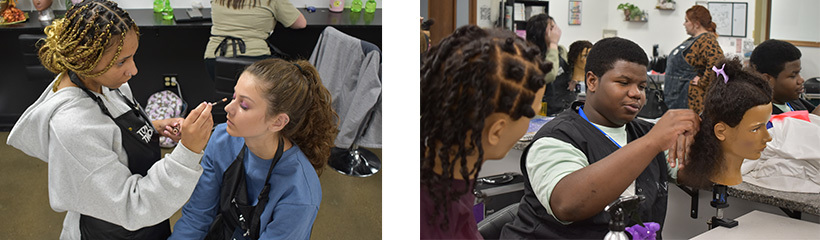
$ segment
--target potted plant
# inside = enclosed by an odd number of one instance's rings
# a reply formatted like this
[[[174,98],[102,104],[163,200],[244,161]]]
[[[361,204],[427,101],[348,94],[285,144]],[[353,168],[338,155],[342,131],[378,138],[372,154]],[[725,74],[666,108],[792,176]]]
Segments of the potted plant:
[[[617,10],[623,10],[624,12],[625,17],[625,21],[630,21],[630,19],[635,20],[640,20],[643,14],[639,7],[629,3],[623,3],[618,5]]]

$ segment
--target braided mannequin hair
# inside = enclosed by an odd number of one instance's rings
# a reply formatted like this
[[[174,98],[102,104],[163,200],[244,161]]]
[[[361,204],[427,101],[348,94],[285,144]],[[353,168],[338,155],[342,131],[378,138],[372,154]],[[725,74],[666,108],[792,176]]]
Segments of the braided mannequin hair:
[[[45,27],[44,31],[47,36],[45,40],[38,41],[39,48],[38,55],[43,66],[53,73],[74,72],[83,77],[97,77],[108,71],[117,60],[122,49],[126,33],[133,30],[139,36],[139,29],[127,12],[118,7],[117,3],[105,0],[86,0],[74,6],[67,11],[65,18],[55,19],[52,25]],[[93,69],[98,65],[104,52],[108,49],[113,47],[116,43],[116,52],[111,62],[107,63],[105,68],[98,72],[92,73]],[[111,42],[118,37],[119,41]]]
[[[594,45],[590,42],[585,40],[581,40],[574,42],[570,45],[568,53],[568,58],[567,60],[569,69],[573,69],[577,59],[580,57],[583,52],[583,50],[589,48],[590,50],[593,46]]]
[[[721,145],[714,132],[714,126],[720,122],[724,122],[730,127],[736,127],[741,121],[746,111],[756,106],[768,104],[772,101],[772,89],[768,82],[760,75],[752,71],[742,70],[742,65],[740,60],[736,58],[722,60],[716,64],[721,67],[725,62],[724,70],[730,81],[724,83],[723,77],[717,77],[716,81],[712,81],[705,97],[705,106],[700,127],[688,152],[689,163],[682,170],[689,181],[683,184],[698,187],[711,187],[710,177],[719,172],[725,161]]]
[[[482,29],[476,26],[469,25],[460,28],[426,53],[421,71],[421,135],[420,147],[421,153],[421,185],[426,186],[435,206],[433,219],[427,219],[429,225],[436,223],[440,215],[444,217],[439,227],[446,230],[449,220],[447,216],[450,203],[469,191],[477,176],[484,159],[484,150],[481,144],[482,134],[486,118],[493,113],[506,113],[514,120],[524,117],[532,118],[536,115],[531,106],[538,90],[545,86],[544,73],[551,69],[552,64],[541,60],[539,48],[518,37],[511,32],[493,29]],[[464,189],[453,189],[450,184],[454,178],[454,174],[459,174],[464,179],[473,179]],[[472,166],[467,166],[467,156],[478,153],[478,161]],[[442,173],[436,173],[434,169],[437,163],[441,165]],[[454,173],[454,165],[460,165],[459,173]]]

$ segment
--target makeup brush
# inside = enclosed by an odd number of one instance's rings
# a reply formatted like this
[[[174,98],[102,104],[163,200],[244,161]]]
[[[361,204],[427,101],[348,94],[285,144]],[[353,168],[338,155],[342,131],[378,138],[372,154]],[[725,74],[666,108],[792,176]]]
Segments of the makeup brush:
[[[223,99],[210,103],[213,106],[217,106],[215,105],[219,104],[227,102],[227,98],[223,98]]]

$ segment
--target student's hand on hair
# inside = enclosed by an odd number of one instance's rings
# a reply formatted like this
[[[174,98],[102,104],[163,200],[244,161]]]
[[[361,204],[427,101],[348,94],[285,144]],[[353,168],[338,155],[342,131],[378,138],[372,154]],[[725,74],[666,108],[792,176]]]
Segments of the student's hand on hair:
[[[683,135],[678,135],[677,139],[673,145],[668,150],[667,162],[668,162],[670,167],[674,167],[678,166],[679,170],[684,168],[684,166],[689,162],[688,155],[689,149],[694,141],[694,134],[681,134]]]
[[[687,109],[674,109],[666,112],[647,135],[656,143],[658,152],[669,149],[669,156],[668,161],[687,156],[688,148],[692,141],[695,134],[699,130],[700,122],[700,117],[694,111]],[[685,164],[686,161],[680,161]]]
[[[181,134],[180,127],[184,120],[183,118],[167,118],[169,119],[164,119],[153,121],[154,126],[156,130],[160,132],[161,136],[164,136],[170,138],[175,142],[179,142],[181,138]]]
[[[552,48],[557,49],[557,45],[560,40],[562,33],[561,29],[554,23],[552,23],[549,27],[548,31],[548,35],[550,46],[548,47]]]
[[[213,121],[211,113],[212,105],[208,103],[202,102],[197,108],[190,112],[187,118],[185,118],[181,126],[182,138],[180,142],[182,144],[190,150],[196,153],[201,153],[209,139],[213,128]]]

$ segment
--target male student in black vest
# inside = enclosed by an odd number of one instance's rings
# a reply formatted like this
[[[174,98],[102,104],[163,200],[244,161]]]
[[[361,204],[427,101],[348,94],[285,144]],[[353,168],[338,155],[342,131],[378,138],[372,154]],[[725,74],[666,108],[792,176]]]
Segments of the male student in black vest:
[[[522,155],[521,164],[522,173],[526,176],[525,194],[521,201],[516,219],[502,228],[501,239],[554,239],[602,239],[608,231],[609,215],[603,212],[605,206],[622,196],[639,194],[647,197],[638,210],[642,221],[663,224],[667,206],[667,185],[668,173],[674,179],[678,170],[668,166],[663,150],[687,145],[675,143],[681,139],[691,139],[699,125],[699,116],[689,109],[669,110],[655,125],[635,118],[645,102],[646,72],[647,58],[645,52],[634,42],[620,38],[607,38],[597,42],[589,52],[585,69],[587,89],[586,103],[561,114],[540,129]],[[638,223],[629,221],[627,227]]]
[[[804,91],[803,83],[806,81],[800,76],[802,52],[792,44],[781,40],[770,39],[760,44],[754,49],[750,58],[750,64],[755,70],[763,75],[773,86],[772,114],[779,114],[791,111],[806,110],[812,113],[820,115],[820,108],[816,108],[813,104],[799,97]]]

